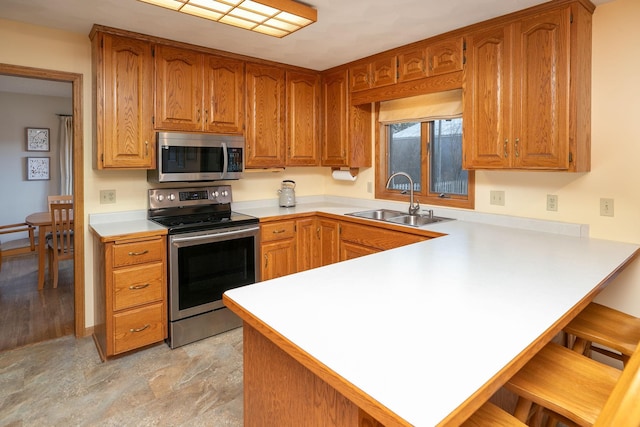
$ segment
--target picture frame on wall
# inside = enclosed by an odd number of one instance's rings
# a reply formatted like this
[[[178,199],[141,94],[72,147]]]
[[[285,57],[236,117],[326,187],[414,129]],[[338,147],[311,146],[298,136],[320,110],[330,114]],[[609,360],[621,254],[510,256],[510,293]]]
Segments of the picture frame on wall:
[[[50,157],[27,157],[27,180],[50,180]]]
[[[50,128],[26,128],[27,146],[27,151],[50,151]]]

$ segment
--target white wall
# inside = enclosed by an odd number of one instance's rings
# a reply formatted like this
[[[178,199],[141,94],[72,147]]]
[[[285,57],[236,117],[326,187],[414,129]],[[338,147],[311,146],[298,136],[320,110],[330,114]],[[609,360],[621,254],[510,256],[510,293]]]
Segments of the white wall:
[[[0,194],[2,198],[0,213],[0,224],[22,223],[29,213],[47,211],[47,195],[59,194],[60,184],[59,151],[59,135],[60,121],[57,114],[70,114],[72,110],[71,91],[68,98],[0,92]],[[50,150],[34,152],[26,150],[26,127],[50,128]],[[27,181],[26,176],[26,157],[48,157],[50,161],[50,180]],[[16,233],[3,236],[3,242],[27,237],[26,233]]]
[[[640,2],[636,0],[616,0],[598,7],[594,15],[593,38],[593,59],[592,172],[581,174],[534,172],[479,172],[476,176],[476,211],[590,224],[592,237],[640,243],[640,193],[636,189],[636,183],[640,183],[640,168],[634,166],[640,153],[639,131],[634,126],[640,116],[640,96],[635,71],[640,69],[640,57],[633,55],[640,43]],[[146,193],[148,187],[145,171],[94,171],[92,167],[90,43],[86,34],[75,34],[0,19],[0,40],[4,41],[0,54],[0,62],[80,73],[84,75],[85,214],[147,208]],[[260,172],[248,174],[247,178],[233,183],[235,200],[277,199],[276,191],[284,178],[297,181],[296,196],[327,194],[366,198],[374,197],[366,191],[366,182],[374,182],[374,168],[364,169],[354,183],[332,181],[329,168],[289,168],[283,173]],[[640,265],[636,262],[603,293],[601,300],[640,317]],[[93,262],[91,234],[86,232],[86,325],[93,326]],[[615,198],[615,218],[598,216],[598,201],[601,196]],[[488,205],[490,189],[500,189],[506,191],[506,205],[502,207]],[[99,205],[99,189],[116,189],[117,204]],[[546,212],[545,194],[558,194],[560,209],[556,212]]]

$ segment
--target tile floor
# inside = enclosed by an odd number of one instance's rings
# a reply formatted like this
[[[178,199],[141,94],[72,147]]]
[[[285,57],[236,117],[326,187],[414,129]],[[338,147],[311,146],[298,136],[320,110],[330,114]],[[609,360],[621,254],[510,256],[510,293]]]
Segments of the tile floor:
[[[241,328],[172,350],[165,343],[102,363],[91,337],[78,339],[68,336],[0,353],[0,426],[226,426],[242,426],[243,399],[242,372],[242,329]]]

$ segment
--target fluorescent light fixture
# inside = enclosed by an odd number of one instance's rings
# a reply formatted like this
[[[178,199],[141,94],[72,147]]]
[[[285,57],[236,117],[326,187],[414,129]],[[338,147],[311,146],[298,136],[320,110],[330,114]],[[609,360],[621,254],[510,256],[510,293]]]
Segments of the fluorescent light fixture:
[[[281,38],[317,21],[317,12],[314,8],[292,0],[137,0],[147,3],[210,20],[227,24],[276,37]]]

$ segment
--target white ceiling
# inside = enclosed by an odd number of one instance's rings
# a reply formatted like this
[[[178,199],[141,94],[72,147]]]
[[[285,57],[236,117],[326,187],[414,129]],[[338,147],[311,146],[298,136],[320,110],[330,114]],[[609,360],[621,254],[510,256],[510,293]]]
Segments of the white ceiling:
[[[134,0],[0,0],[0,18],[60,29],[88,35],[94,23],[255,57],[318,70],[323,70],[383,51],[541,3],[545,0],[306,0],[307,4],[317,9],[319,21],[281,40],[272,37],[182,14]],[[7,76],[0,76],[0,91],[21,91],[58,96],[71,96],[68,84],[55,82],[42,86],[33,79],[20,79],[4,80]],[[596,5],[613,0],[594,0]]]

